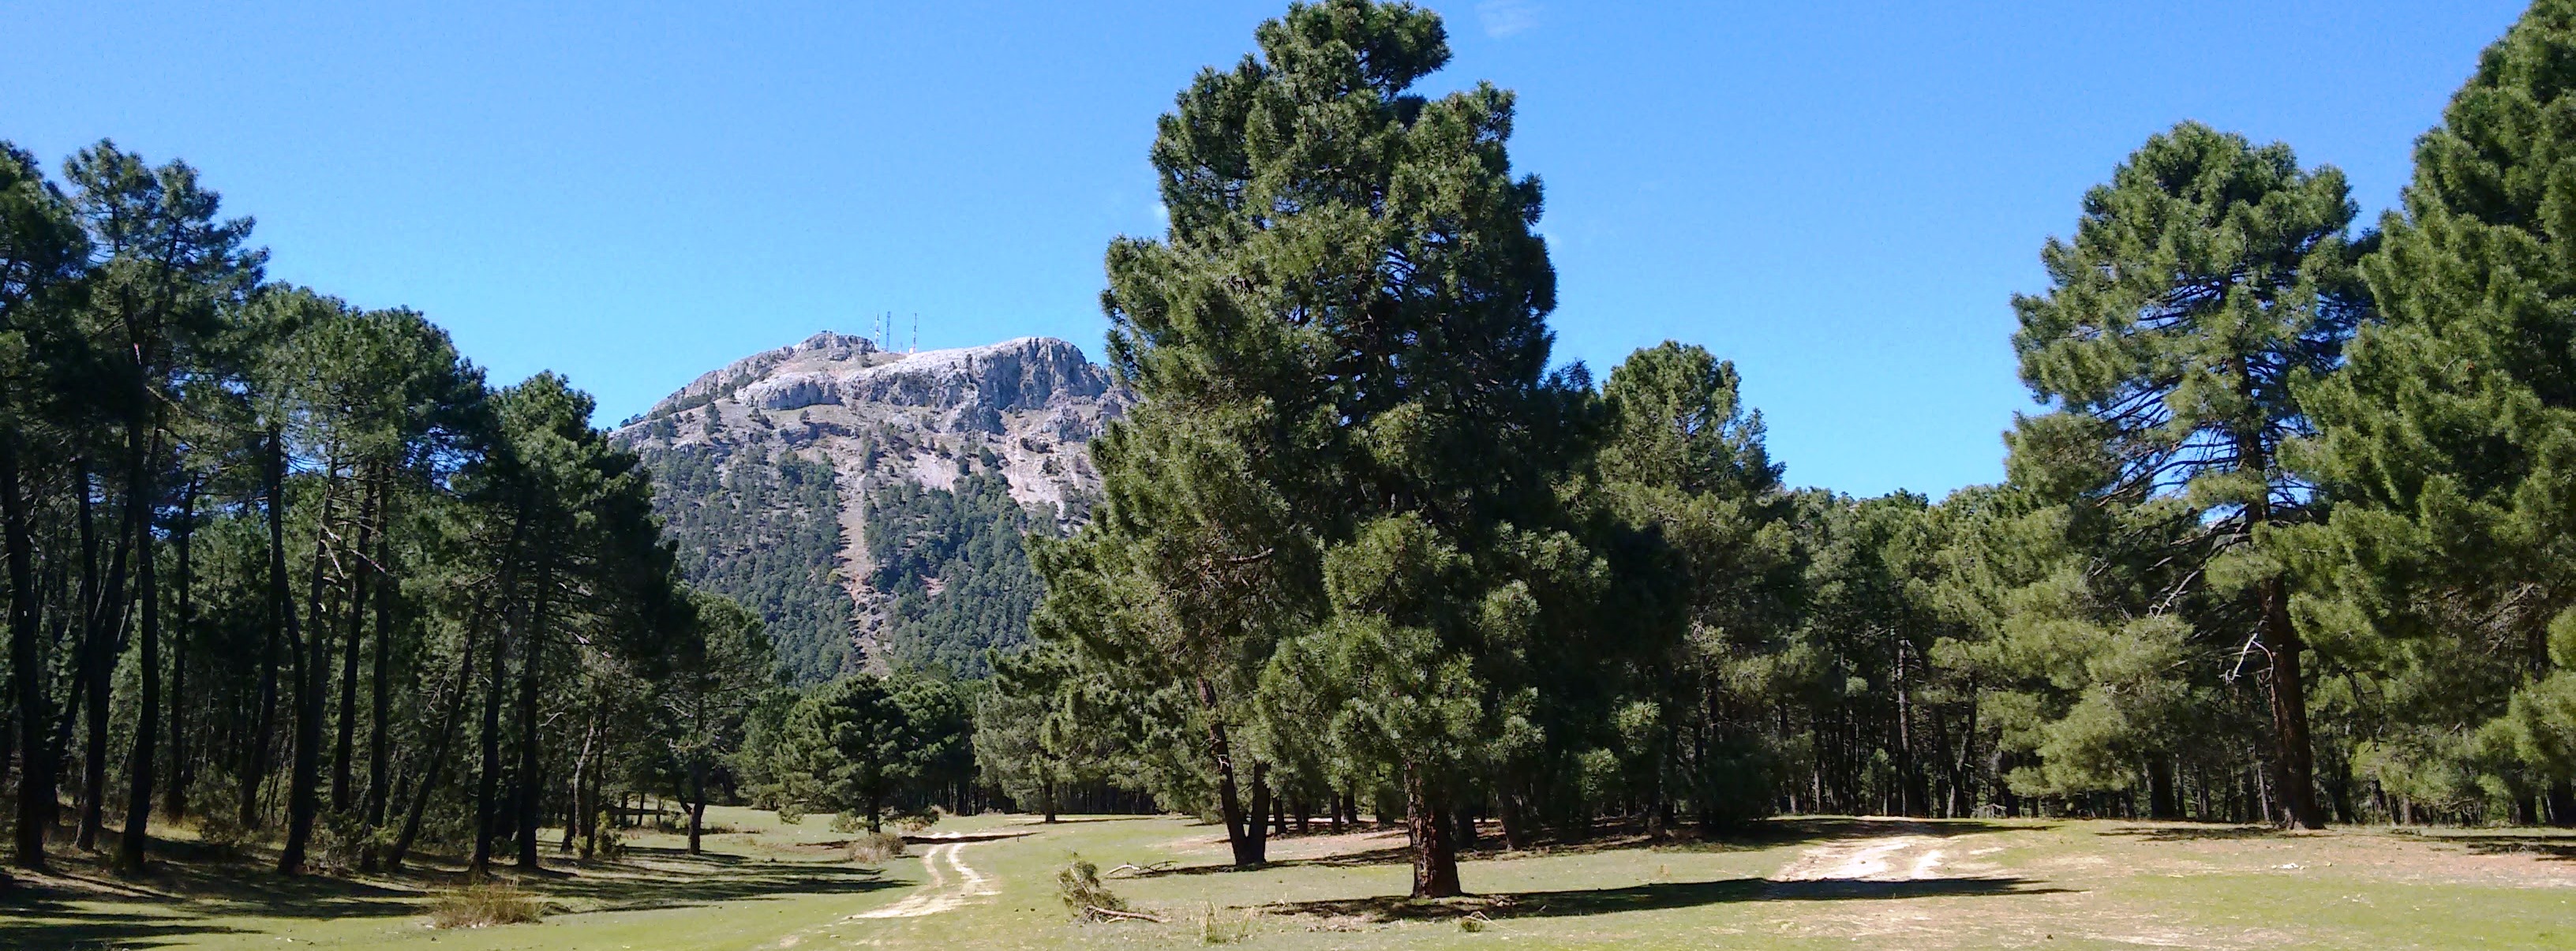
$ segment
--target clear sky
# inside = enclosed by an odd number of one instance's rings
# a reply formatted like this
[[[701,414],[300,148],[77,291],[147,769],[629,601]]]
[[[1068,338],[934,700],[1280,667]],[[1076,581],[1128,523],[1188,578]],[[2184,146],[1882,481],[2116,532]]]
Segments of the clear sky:
[[[828,328],[865,333],[874,312],[918,313],[925,348],[1049,334],[1100,352],[1101,251],[1111,236],[1160,231],[1147,152],[1155,117],[1201,66],[1232,63],[1285,0],[1140,3],[392,3],[226,4],[13,0],[0,15],[0,135],[53,162],[97,138],[196,165],[273,252],[271,274],[371,306],[412,305],[440,323],[502,383],[551,367],[598,396],[602,422],[619,420],[720,363]],[[2039,245],[2071,229],[2080,195],[2150,134],[2188,117],[2296,147],[2303,161],[2343,167],[2367,217],[2394,203],[2412,142],[2523,6],[2518,0],[2128,0],[2124,2],[1676,3],[1466,0],[1442,4],[1456,55],[1439,88],[1486,79],[1520,93],[1514,161],[1547,183],[1547,233],[1560,279],[1558,356],[1606,371],[1631,350],[1672,337],[1736,360],[1792,482],[1872,495],[1902,487],[1933,493],[2001,477],[1999,431],[2032,402],[2013,374],[2009,294],[2043,289]]]

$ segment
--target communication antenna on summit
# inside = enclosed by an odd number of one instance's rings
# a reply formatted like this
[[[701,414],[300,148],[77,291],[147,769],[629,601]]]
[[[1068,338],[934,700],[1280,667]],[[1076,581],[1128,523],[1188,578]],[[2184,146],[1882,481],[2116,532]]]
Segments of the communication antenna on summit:
[[[918,334],[919,324],[918,315],[916,312],[913,316],[911,342],[907,352],[909,354],[917,352],[918,344]]]

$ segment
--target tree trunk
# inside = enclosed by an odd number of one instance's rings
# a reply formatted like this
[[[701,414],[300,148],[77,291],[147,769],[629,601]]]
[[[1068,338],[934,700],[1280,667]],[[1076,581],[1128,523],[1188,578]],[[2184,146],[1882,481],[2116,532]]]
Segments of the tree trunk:
[[[135,427],[129,434],[129,448],[135,455],[128,484],[128,507],[132,513],[137,586],[136,598],[140,605],[138,717],[129,764],[129,784],[124,821],[114,865],[122,873],[131,875],[143,872],[157,761],[156,744],[160,734],[161,690],[159,644],[160,625],[157,568],[151,512],[155,497],[152,491],[151,466],[158,439],[145,434],[158,426]]]
[[[281,874],[302,875],[313,829],[320,805],[320,768],[323,719],[327,711],[325,693],[328,682],[330,628],[323,609],[327,554],[334,503],[328,474],[337,464],[329,463],[316,525],[306,608],[309,631],[289,625],[289,648],[295,652],[295,696],[298,713],[289,787],[289,825],[277,866]]]
[[[477,877],[488,873],[496,829],[498,780],[500,771],[500,706],[507,681],[505,665],[508,635],[514,633],[525,620],[524,610],[518,603],[516,586],[520,546],[526,535],[529,503],[524,489],[513,517],[511,533],[502,553],[499,590],[502,601],[502,625],[493,638],[481,723],[479,772],[476,799],[477,828],[470,869]]]
[[[1230,847],[1236,868],[1257,868],[1265,863],[1264,846],[1257,834],[1247,834],[1246,819],[1237,782],[1229,739],[1219,712],[1219,704],[1211,681],[1202,676],[1197,682],[1199,698],[1207,717],[1210,751],[1217,767],[1220,815],[1227,828]]]
[[[1404,776],[1407,804],[1407,825],[1413,851],[1411,896],[1418,899],[1452,897],[1462,894],[1458,873],[1450,819],[1440,800],[1418,768],[1408,765]]]
[[[354,747],[360,659],[366,605],[374,576],[368,565],[368,554],[383,487],[377,480],[363,493],[356,525],[356,543],[348,548],[348,595],[331,784],[330,808],[333,813],[346,813],[353,807]]]
[[[460,655],[460,667],[450,699],[423,770],[423,775],[414,792],[402,827],[386,858],[387,868],[399,870],[420,829],[428,799],[437,786],[451,744],[467,701],[471,695],[477,634],[485,621],[484,604],[479,603],[464,631],[464,641]]]
[[[133,519],[139,514],[129,506],[104,587],[87,609],[85,682],[87,686],[82,784],[76,848],[94,852],[103,825],[113,673],[122,652],[120,642],[128,608],[125,586]],[[90,529],[90,479],[84,466],[80,480],[83,545],[94,550],[95,542]]]
[[[35,869],[45,868],[45,833],[56,794],[44,726],[49,721],[43,677],[44,666],[28,507],[21,485],[20,436],[15,430],[0,431],[0,535],[4,535],[10,595],[9,614],[10,658],[21,764],[14,827],[14,859],[19,865]]]
[[[2263,637],[2271,652],[2270,704],[2278,749],[2280,784],[2279,797],[2291,820],[2305,829],[2324,829],[2325,821],[2315,790],[2313,756],[2305,698],[2301,655],[2305,648],[2290,616],[2285,582],[2277,577],[2262,583]]]
[[[260,677],[253,738],[244,745],[244,761],[240,786],[239,821],[245,831],[260,828],[259,793],[266,780],[278,692],[278,655],[282,640],[291,644],[300,638],[296,631],[298,619],[292,607],[283,531],[285,463],[282,432],[273,424],[266,434],[265,502],[269,544],[269,600],[272,613],[260,658]]]
[[[517,829],[518,835],[516,863],[521,870],[534,871],[540,869],[538,840],[542,791],[538,717],[539,683],[553,577],[551,539],[543,533],[539,537],[539,550],[543,553],[534,596],[535,606],[528,629],[522,634],[523,651],[517,717],[519,725]]]
[[[170,768],[164,790],[164,815],[173,821],[185,816],[189,807],[188,793],[192,778],[191,752],[188,748],[186,676],[189,648],[195,624],[192,548],[196,506],[203,480],[191,477],[183,493],[179,523],[175,529],[177,622],[172,632],[169,752]]]
[[[372,574],[378,587],[375,612],[376,641],[371,674],[371,711],[368,746],[369,771],[365,807],[365,827],[371,834],[384,826],[391,790],[389,737],[391,661],[394,644],[399,580],[394,574],[389,530],[378,535],[376,562],[378,570]],[[361,865],[372,871],[374,849],[368,849]],[[380,512],[390,508],[390,494]],[[380,513],[379,520],[391,524]]]
[[[705,799],[705,766],[700,758],[693,757],[690,770],[690,786],[688,832],[688,854],[695,855],[703,854],[701,842]],[[871,832],[877,832],[876,819],[879,810],[873,809],[873,801],[870,816]]]
[[[2171,757],[2156,755],[2151,757],[2147,766],[2150,817],[2159,820],[2174,820],[2180,818],[2180,802],[2176,793],[2174,764]]]

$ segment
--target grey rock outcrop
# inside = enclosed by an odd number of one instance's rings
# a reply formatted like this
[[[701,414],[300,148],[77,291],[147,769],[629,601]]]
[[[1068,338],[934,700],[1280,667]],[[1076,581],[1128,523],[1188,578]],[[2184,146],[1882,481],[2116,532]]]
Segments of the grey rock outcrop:
[[[1051,338],[1023,338],[984,346],[908,353],[884,350],[866,338],[824,331],[791,346],[756,353],[698,377],[611,436],[641,451],[688,449],[710,455],[718,467],[792,457],[829,463],[840,502],[840,583],[858,605],[863,633],[884,602],[881,593],[869,590],[865,507],[871,489],[904,479],[932,488],[949,488],[965,469],[996,472],[1008,481],[1012,497],[1034,513],[1069,528],[1100,484],[1083,447],[1132,404],[1134,398],[1072,344]],[[705,504],[724,500],[664,500],[670,504]]]

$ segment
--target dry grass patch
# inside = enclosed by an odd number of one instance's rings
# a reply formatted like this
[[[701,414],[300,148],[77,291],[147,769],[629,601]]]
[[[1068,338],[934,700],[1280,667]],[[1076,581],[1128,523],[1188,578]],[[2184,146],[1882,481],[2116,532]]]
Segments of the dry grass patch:
[[[861,864],[879,864],[905,854],[905,843],[900,834],[879,832],[866,834],[850,840],[847,849],[848,861]]]
[[[480,882],[441,893],[431,906],[430,920],[433,927],[445,929],[482,927],[496,925],[534,923],[542,920],[546,907],[540,898],[505,882]]]

